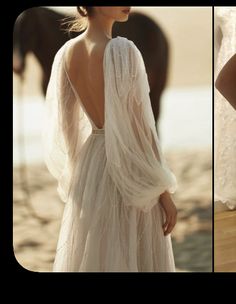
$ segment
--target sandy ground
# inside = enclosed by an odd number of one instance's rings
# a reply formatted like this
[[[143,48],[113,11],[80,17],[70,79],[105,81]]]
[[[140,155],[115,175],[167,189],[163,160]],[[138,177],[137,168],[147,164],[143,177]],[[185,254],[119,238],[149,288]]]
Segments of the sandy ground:
[[[172,169],[175,173],[178,180],[178,190],[174,196],[178,210],[178,222],[173,233],[173,245],[177,270],[186,272],[211,271],[212,259],[212,226],[211,221],[212,215],[211,182],[212,178],[211,161],[211,150],[185,151],[173,151],[166,154],[167,161]],[[26,171],[27,183],[22,181],[19,168],[14,168],[14,250],[17,260],[23,267],[32,271],[41,271],[39,272],[51,271],[55,253],[56,246],[64,204],[60,201],[56,191],[56,182],[48,172],[44,165],[40,166],[29,166]],[[27,196],[31,199],[26,200]]]
[[[236,210],[231,210],[226,207],[225,206],[225,210],[220,210],[215,209],[214,222],[214,268],[215,272],[236,272]]]

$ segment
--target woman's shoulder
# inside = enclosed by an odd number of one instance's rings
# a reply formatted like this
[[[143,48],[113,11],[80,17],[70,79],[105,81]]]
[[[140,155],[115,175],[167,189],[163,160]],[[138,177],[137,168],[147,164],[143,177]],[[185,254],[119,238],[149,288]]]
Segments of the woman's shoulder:
[[[55,57],[58,56],[66,51],[71,51],[77,44],[78,46],[79,41],[82,40],[80,36],[76,36],[76,37],[70,39],[66,41],[65,42],[64,44],[60,46],[60,47],[57,51],[55,55]]]
[[[54,60],[55,61],[59,62],[60,61],[65,63],[66,62],[71,58],[74,56],[72,56],[75,51],[78,47],[79,44],[81,44],[80,41],[81,40],[80,37],[76,36],[78,37],[72,38],[70,39],[65,42],[58,50],[55,55]]]
[[[126,37],[122,36],[117,36],[111,39],[111,44],[116,45],[116,44],[121,46],[122,47],[126,46],[127,47],[133,49],[137,49],[137,47],[134,42]]]
[[[132,61],[135,60],[139,60],[143,58],[139,49],[133,41],[125,37],[121,36],[117,36],[117,37],[111,39],[110,43],[111,49],[117,51],[117,55],[120,56],[124,57],[123,58],[127,57],[128,59]],[[132,62],[129,62],[129,64],[131,63],[132,65]]]
[[[103,48],[101,44],[101,50],[104,49],[114,49],[118,50],[121,52],[126,51],[124,50],[132,51],[135,53],[140,53],[139,49],[133,41],[125,37],[121,36],[116,36],[108,41],[104,48]],[[83,44],[83,38],[77,37],[75,37],[65,42],[60,48],[57,52],[56,57],[65,52],[69,52],[70,53],[81,44]]]
[[[142,54],[136,44],[131,40],[125,37],[117,36],[110,41],[111,50],[110,55],[111,62],[116,66],[115,70],[123,74],[123,80],[128,82],[135,77],[139,73],[146,72],[146,70]]]

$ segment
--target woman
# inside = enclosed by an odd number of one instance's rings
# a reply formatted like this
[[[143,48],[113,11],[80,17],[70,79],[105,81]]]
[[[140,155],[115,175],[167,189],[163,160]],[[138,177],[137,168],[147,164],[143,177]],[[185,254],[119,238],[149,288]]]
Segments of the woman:
[[[222,8],[223,7],[215,9],[216,23],[217,25],[216,30],[222,34],[218,36],[221,37],[220,41],[215,40],[219,46],[216,61],[216,68],[215,73],[216,77],[215,104],[215,167],[214,173],[215,185],[215,201],[219,201],[226,204],[229,209],[236,209],[236,114],[235,110],[236,100],[236,65],[235,61],[236,45],[236,7]]]
[[[64,211],[53,270],[70,272],[93,271],[101,272],[114,271],[175,271],[170,234],[176,222],[176,208],[169,193],[176,191],[176,179],[168,168],[162,155],[157,136],[149,96],[149,87],[144,64],[141,54],[133,42],[123,37],[111,38],[113,22],[125,22],[128,18],[131,7],[77,7],[78,12],[87,19],[88,27],[79,37],[69,40],[56,54],[53,65],[46,98],[46,116],[44,137],[45,141],[45,158],[48,168],[58,181],[58,191],[62,200],[66,203]]]

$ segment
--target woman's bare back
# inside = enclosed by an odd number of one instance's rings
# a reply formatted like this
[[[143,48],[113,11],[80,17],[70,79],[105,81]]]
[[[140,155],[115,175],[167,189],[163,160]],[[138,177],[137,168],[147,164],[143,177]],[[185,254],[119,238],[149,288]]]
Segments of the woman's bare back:
[[[93,42],[88,40],[88,38],[82,38],[78,37],[71,43],[66,52],[66,65],[69,78],[83,106],[89,117],[95,125],[96,127],[100,129],[104,127],[104,82],[103,59],[105,48],[109,40],[101,42]]]

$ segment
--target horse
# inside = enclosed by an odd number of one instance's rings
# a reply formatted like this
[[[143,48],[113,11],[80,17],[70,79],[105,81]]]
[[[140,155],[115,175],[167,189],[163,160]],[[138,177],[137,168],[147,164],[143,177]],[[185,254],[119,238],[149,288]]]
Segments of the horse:
[[[41,66],[43,71],[42,90],[45,96],[50,76],[52,64],[55,55],[59,48],[68,40],[83,33],[85,29],[79,32],[69,34],[66,30],[62,28],[62,22],[67,16],[63,14],[44,7],[35,7],[26,10],[18,16],[14,25],[13,40],[13,71],[20,76],[24,73],[25,67],[26,56],[30,51],[35,55]],[[165,87],[166,83],[168,67],[169,49],[168,41],[163,31],[158,24],[149,17],[141,13],[135,12],[131,12],[127,21],[114,23],[112,33],[112,37],[122,36],[133,41],[142,54],[147,73],[150,90],[150,100],[156,124],[159,117],[160,109],[160,101],[161,95]]]

